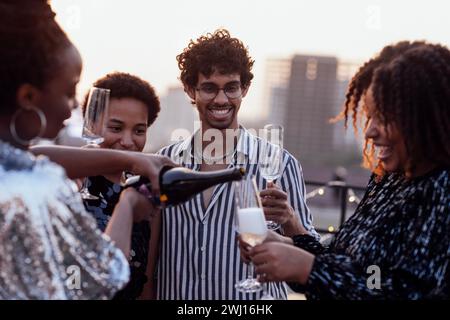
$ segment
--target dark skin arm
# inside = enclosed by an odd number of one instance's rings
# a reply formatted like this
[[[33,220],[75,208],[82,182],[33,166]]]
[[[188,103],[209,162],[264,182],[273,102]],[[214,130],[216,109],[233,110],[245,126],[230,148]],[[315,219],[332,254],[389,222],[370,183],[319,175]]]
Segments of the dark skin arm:
[[[252,261],[255,266],[255,272],[259,275],[259,279],[264,282],[269,281],[285,281],[296,282],[305,285],[311,272],[315,257],[314,255],[306,251],[291,245],[283,243],[269,242],[254,247],[250,251],[250,256]]]
[[[95,148],[83,148],[56,146],[35,146],[29,150],[36,155],[43,155],[47,156],[53,161],[64,167],[69,178],[73,179],[82,178],[89,176],[104,175],[127,171],[133,172],[134,174],[146,176],[150,179],[152,186],[152,192],[155,196],[160,194],[159,183],[159,172],[165,166],[178,166],[168,158],[158,155],[146,154],[139,152],[133,152]]]
[[[118,248],[123,252],[126,257],[128,257],[131,244],[131,235],[133,222],[139,222],[143,220],[152,220],[155,211],[150,202],[147,198],[132,188],[128,188],[121,193],[119,201],[115,207],[111,218],[104,233],[109,236]]]
[[[161,212],[158,212],[151,223],[151,238],[149,244],[148,258],[147,271],[146,269],[147,282],[144,286],[143,291],[139,299],[142,300],[152,300],[156,298],[156,286],[154,276],[159,256],[160,237],[161,229]]]
[[[268,230],[267,236],[265,240],[264,239],[264,243],[269,242],[273,242],[282,243],[290,245],[293,245],[293,241],[292,238],[281,235],[274,231],[270,230]],[[245,263],[249,263],[251,260],[250,261],[250,256],[251,246],[244,241],[242,239],[240,236],[237,237],[238,241],[240,250],[240,254],[242,259]]]

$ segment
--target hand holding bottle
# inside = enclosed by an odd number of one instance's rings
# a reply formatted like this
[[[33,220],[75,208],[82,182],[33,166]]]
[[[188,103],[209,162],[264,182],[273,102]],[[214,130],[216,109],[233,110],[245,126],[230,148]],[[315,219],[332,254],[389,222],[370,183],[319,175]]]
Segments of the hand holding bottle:
[[[131,157],[132,166],[130,171],[134,174],[143,176],[148,178],[150,182],[151,186],[151,192],[154,197],[159,197],[160,193],[160,183],[159,178],[161,170],[165,167],[175,167],[179,166],[172,161],[172,160],[167,157],[159,155],[151,154],[145,154],[137,152],[128,152],[132,158]]]
[[[217,184],[240,180],[244,175],[246,171],[242,168],[236,168],[221,170],[204,172],[194,171],[183,167],[174,168],[170,166],[163,166],[159,172],[159,185],[161,192],[159,195],[154,193],[153,182],[142,176],[135,176],[128,178],[123,187],[133,187],[141,193],[148,197],[154,205],[159,206],[176,205],[188,200],[197,194]]]
[[[148,154],[137,152],[97,148],[84,148],[61,146],[46,146],[35,146],[30,150],[36,155],[44,155],[48,157],[53,161],[64,167],[69,178],[73,179],[82,178],[90,176],[122,173],[122,171],[128,171],[134,174],[141,175],[149,178],[152,183],[152,194],[160,194],[159,183],[159,173],[164,166],[176,167],[177,165],[168,158],[160,155]]]

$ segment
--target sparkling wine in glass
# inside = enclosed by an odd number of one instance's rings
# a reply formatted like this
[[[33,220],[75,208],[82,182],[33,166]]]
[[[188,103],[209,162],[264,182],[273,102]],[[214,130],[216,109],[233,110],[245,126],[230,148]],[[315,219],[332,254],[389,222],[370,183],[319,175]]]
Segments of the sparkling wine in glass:
[[[237,230],[243,240],[251,246],[254,246],[262,243],[266,237],[268,231],[263,210],[254,178],[248,178],[236,183],[236,190],[235,194],[236,200],[236,215],[235,219]],[[235,284],[235,288],[240,291],[248,293],[253,292],[258,292],[262,290],[262,285],[254,276],[254,270],[253,265],[250,261],[249,268],[249,277]]]

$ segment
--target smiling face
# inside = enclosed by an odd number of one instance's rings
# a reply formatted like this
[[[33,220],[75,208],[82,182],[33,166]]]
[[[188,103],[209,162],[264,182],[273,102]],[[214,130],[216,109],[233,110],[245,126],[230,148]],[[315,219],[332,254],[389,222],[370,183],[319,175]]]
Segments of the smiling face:
[[[208,90],[214,87],[224,89],[231,88],[241,85],[239,74],[229,74],[223,75],[216,71],[209,77],[207,77],[200,73],[198,79],[197,88],[188,88],[187,92],[190,97],[196,104],[202,124],[202,128],[205,130],[212,128],[221,130],[226,129],[234,129],[238,128],[237,114],[241,105],[242,99],[247,94],[247,89],[242,89],[242,93],[239,98],[229,99],[223,90],[220,90],[215,98],[211,99],[203,99],[198,89]]]
[[[145,146],[148,120],[148,107],[142,102],[133,98],[112,98],[109,103],[108,116],[104,133],[104,142],[100,145],[103,148],[141,152]]]
[[[365,138],[371,140],[376,148],[377,157],[386,172],[400,172],[404,173],[407,167],[408,159],[407,152],[404,140],[400,132],[394,123],[385,124],[382,116],[378,111],[376,107],[373,95],[372,87],[369,87],[366,94],[365,93],[364,102],[365,108],[369,122],[365,134]]]

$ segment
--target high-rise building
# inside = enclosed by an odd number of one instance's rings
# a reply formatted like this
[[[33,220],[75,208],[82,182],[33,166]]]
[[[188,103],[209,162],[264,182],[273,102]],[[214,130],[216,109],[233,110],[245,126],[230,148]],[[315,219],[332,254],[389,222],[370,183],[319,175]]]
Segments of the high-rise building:
[[[291,73],[286,104],[285,122],[285,147],[303,162],[321,162],[331,156],[334,151],[333,137],[334,133],[333,127],[327,123],[334,115],[335,94],[337,85],[337,59],[334,57],[323,57],[313,56],[297,55],[293,57],[291,67]]]
[[[345,93],[348,82],[355,68],[355,64],[339,62],[337,57],[305,55],[296,55],[289,59],[272,59],[268,61],[266,71],[267,76],[266,83],[266,103],[269,107],[269,122],[284,124],[285,130],[285,147],[303,163],[324,164],[334,164],[354,158],[358,156],[357,142],[353,136],[352,131],[345,133],[342,123],[332,124],[328,121],[338,114],[345,100]]]
[[[268,113],[268,122],[276,124],[284,124],[284,116],[287,100],[291,69],[291,61],[290,57],[285,59],[269,59],[266,64],[266,68],[264,94],[265,107]]]
[[[194,123],[198,118],[196,108],[190,102],[189,98],[181,86],[175,86],[168,89],[167,94],[160,98],[161,110],[155,122],[150,128],[148,132],[148,136],[145,151],[149,151],[154,152],[165,146],[187,137],[194,132]]]

